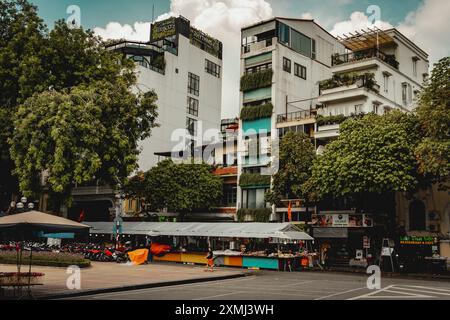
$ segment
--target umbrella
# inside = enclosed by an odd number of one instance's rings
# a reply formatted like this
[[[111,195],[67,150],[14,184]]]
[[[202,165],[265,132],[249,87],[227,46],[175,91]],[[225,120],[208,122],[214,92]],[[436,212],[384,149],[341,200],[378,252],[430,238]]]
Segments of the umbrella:
[[[36,231],[51,232],[75,232],[88,231],[91,227],[77,222],[53,215],[37,211],[31,211],[24,213],[6,216],[0,218],[0,230],[4,229],[7,230],[12,230],[23,239],[31,233]],[[20,245],[20,249],[18,251],[17,266],[19,276],[20,274],[20,269],[22,253],[22,245]],[[28,282],[30,285],[32,258],[32,248],[30,248],[29,280]]]

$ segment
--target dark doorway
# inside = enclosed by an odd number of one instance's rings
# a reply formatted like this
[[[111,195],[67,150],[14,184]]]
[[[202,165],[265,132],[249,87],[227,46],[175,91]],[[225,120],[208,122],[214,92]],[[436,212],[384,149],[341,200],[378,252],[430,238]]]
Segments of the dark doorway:
[[[423,201],[415,199],[410,203],[409,210],[409,229],[412,230],[426,230],[426,217],[425,206],[423,202]]]
[[[98,222],[107,222],[111,221],[111,217],[110,210],[113,206],[111,201],[103,200],[105,201],[91,201],[75,202],[73,206],[69,210],[68,214],[70,219],[77,221],[79,221],[82,212],[84,212],[84,217],[83,221]]]

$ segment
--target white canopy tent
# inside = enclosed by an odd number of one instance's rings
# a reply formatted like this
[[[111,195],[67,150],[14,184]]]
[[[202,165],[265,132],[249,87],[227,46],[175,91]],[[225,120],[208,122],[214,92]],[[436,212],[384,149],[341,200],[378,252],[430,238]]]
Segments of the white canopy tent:
[[[306,233],[300,230],[295,224],[287,223],[225,223],[175,222],[124,222],[122,225],[122,234],[129,235],[145,235],[154,237],[159,236],[191,236],[229,238],[255,238],[264,239],[273,238],[291,240],[301,240],[306,241],[315,239]],[[91,227],[90,234],[113,234],[113,222],[84,222]]]

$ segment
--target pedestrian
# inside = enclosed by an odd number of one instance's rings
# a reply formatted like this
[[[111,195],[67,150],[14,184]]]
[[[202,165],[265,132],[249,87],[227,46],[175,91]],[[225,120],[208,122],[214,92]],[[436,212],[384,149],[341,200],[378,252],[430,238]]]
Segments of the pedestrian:
[[[208,248],[208,252],[206,258],[207,259],[207,263],[205,271],[208,271],[209,268],[209,271],[213,272],[214,264],[214,256],[213,252],[211,248]]]

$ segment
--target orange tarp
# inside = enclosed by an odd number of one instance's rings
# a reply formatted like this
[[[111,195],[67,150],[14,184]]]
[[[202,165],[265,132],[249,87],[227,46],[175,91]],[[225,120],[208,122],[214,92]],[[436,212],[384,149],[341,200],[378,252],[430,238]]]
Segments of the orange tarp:
[[[150,249],[152,254],[157,255],[163,254],[168,252],[172,248],[168,245],[155,243],[152,243]]]
[[[128,252],[128,255],[132,263],[136,265],[140,265],[145,263],[148,259],[149,250],[147,249],[139,249],[134,251]]]

